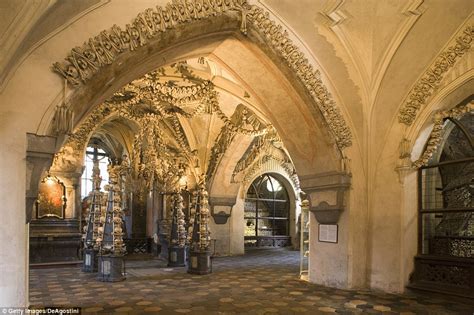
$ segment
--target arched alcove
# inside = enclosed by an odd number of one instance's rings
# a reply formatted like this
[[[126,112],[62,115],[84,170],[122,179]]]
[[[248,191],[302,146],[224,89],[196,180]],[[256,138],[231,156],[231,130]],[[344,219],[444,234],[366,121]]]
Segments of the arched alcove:
[[[472,254],[474,246],[473,232],[474,220],[474,210],[472,186],[474,175],[474,115],[471,104],[461,104],[453,109],[439,113],[429,140],[422,158],[423,162],[418,171],[418,250],[415,259],[415,269],[410,279],[410,287],[471,297],[474,284],[471,277],[474,264]]]
[[[383,150],[377,153],[374,174],[374,186],[370,198],[373,209],[370,214],[369,222],[369,248],[368,263],[372,268],[370,280],[371,286],[391,291],[403,291],[409,283],[409,279],[414,269],[414,258],[417,254],[418,222],[418,179],[416,169],[413,163],[422,157],[434,125],[434,119],[437,113],[449,111],[460,104],[466,104],[471,98],[473,81],[464,76],[458,80],[443,82],[442,87],[428,99],[427,103],[420,111],[416,119],[411,126],[407,127],[394,120],[387,137],[400,140],[385,142]],[[397,236],[381,241],[380,234],[388,234]],[[388,264],[383,264],[388,257],[393,257]],[[405,210],[400,214],[400,208]]]
[[[120,87],[148,71],[182,60],[181,58],[199,56],[214,60],[232,74],[244,88],[244,92],[250,96],[248,103],[264,115],[278,131],[298,173],[311,175],[317,173],[339,170],[341,164],[339,160],[341,156],[332,139],[320,114],[314,108],[307,92],[300,86],[289,80],[287,76],[294,76],[289,69],[282,68],[278,69],[274,63],[276,56],[261,47],[262,43],[254,42],[237,31],[225,32],[221,31],[170,44],[166,49],[154,51],[155,47],[144,52],[140,49],[120,55],[124,60],[113,64],[110,68],[104,68],[83,85],[75,88],[69,100],[76,117],[76,130],[82,130],[84,126],[94,126],[96,120],[101,120],[103,116],[107,117],[107,111],[98,110],[105,99],[110,99],[112,94],[118,91]],[[223,185],[217,185],[217,190],[227,187],[231,190],[223,192],[211,192],[211,197],[226,197],[237,193],[239,185],[232,185],[229,171],[219,166],[217,173],[223,172],[224,177],[215,176],[224,179]],[[225,157],[219,164],[230,168],[241,156],[235,155],[229,159]],[[234,153],[246,147],[232,147],[226,152]],[[294,134],[312,134],[312,137],[295,137]],[[192,125],[185,127],[189,135]],[[239,50],[239,58],[235,58],[234,53]],[[259,78],[262,74],[266,76],[264,82]],[[294,117],[291,121],[285,120],[289,116]],[[113,74],[108,72],[115,66]],[[83,104],[91,104],[88,108]],[[89,117],[96,117],[93,121]]]
[[[283,247],[298,243],[295,233],[295,218],[298,217],[296,201],[296,193],[291,185],[285,177],[277,173],[268,173],[266,172],[253,179],[246,189],[244,199],[244,223],[246,227],[244,238],[244,245],[247,247]]]

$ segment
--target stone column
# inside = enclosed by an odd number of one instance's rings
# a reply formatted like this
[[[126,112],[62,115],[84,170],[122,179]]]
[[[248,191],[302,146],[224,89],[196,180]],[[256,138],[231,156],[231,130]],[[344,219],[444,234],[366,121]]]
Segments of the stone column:
[[[51,137],[42,137],[31,134],[26,135],[15,128],[9,128],[3,125],[0,141],[1,152],[0,157],[0,202],[2,209],[2,227],[0,231],[0,273],[2,277],[0,284],[0,306],[11,307],[28,307],[28,227],[26,223],[31,215],[41,176],[51,163],[55,145],[55,139]]]
[[[236,237],[240,238],[242,235],[235,235],[232,230],[232,209],[236,202],[236,197],[229,196],[227,197],[222,196],[220,197],[211,197],[209,200],[211,216],[214,219],[210,220],[211,239],[215,241],[215,250],[217,255],[230,255],[234,251],[232,247],[232,239]],[[214,244],[211,244],[211,250],[214,250]]]
[[[351,184],[351,177],[343,172],[330,172],[301,177],[301,188],[307,195],[311,205],[310,210],[310,244],[309,277],[310,282],[338,288],[348,288],[350,284],[350,251],[349,229],[351,228],[346,201],[346,193]],[[319,241],[319,233],[320,225],[329,225],[333,226],[337,225],[338,231],[337,242],[333,243]]]

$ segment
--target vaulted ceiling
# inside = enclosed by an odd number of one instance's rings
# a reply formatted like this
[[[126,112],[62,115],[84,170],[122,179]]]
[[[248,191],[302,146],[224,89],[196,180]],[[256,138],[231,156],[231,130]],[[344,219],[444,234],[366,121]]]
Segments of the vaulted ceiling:
[[[410,91],[434,61],[453,41],[461,30],[473,21],[474,2],[463,0],[297,0],[248,0],[252,4],[256,4],[269,11],[271,19],[275,20],[287,30],[291,38],[309,58],[313,58],[321,72],[325,83],[340,106],[356,138],[357,150],[379,152],[386,142],[386,137]],[[0,92],[8,84],[8,80],[25,59],[34,55],[37,50],[52,38],[58,38],[60,55],[64,57],[64,52],[82,43],[102,29],[110,28],[115,23],[122,26],[129,22],[145,9],[167,4],[165,0],[120,1],[92,0],[70,0],[66,1],[44,0],[31,1],[13,0],[0,1],[0,46]],[[246,90],[221,68],[211,64],[203,65],[194,60],[193,68],[205,79],[212,79],[219,90],[218,80],[225,82],[225,89],[232,89],[234,93],[222,93],[223,103],[245,102]],[[448,76],[453,76],[452,81],[463,76],[472,81],[473,73],[471,48],[466,61],[461,67],[458,63]],[[248,105],[261,117],[266,116],[272,121],[273,109],[267,109],[264,115],[248,101]],[[61,39],[62,31],[72,27],[77,37]],[[211,124],[203,120],[198,123],[182,121],[183,129],[197,129],[193,124]],[[218,47],[220,51],[232,52],[232,48],[225,45],[236,45],[230,41]],[[200,142],[199,135],[187,134],[190,142]],[[45,68],[52,64],[47,59]],[[283,114],[291,115],[291,109]]]
[[[109,98],[96,111],[103,107],[110,109],[111,114],[97,121],[89,142],[98,144],[115,159],[120,159],[124,154],[131,158],[132,165],[143,164],[142,169],[146,168],[148,162],[150,168],[155,170],[161,167],[164,160],[185,169],[173,169],[169,181],[177,180],[174,175],[183,172],[188,175],[188,184],[198,181],[204,173],[211,184],[221,164],[225,164],[229,184],[250,180],[248,170],[257,163],[274,159],[283,166],[297,188],[298,179],[294,172],[293,164],[276,131],[265,116],[260,113],[247,92],[242,93],[243,88],[239,81],[212,59],[203,57],[184,60],[156,69],[134,80],[120,89]],[[140,173],[137,167],[138,176],[149,178],[154,176]],[[227,151],[233,152],[230,158],[223,159]],[[164,176],[158,173],[154,178]],[[162,183],[170,184],[163,179]]]

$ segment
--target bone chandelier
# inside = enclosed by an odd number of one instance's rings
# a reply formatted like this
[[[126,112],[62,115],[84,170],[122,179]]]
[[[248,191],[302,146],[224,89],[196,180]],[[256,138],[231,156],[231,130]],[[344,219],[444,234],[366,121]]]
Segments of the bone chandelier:
[[[228,130],[234,134],[238,133],[250,136],[260,136],[266,134],[272,127],[264,123],[249,109],[243,105],[239,105],[232,117],[228,117],[219,106],[219,94],[211,81],[203,79],[194,74],[185,62],[180,62],[165,68],[161,68],[147,74],[143,77],[129,83],[104,103],[121,117],[136,122],[139,127],[138,132],[135,136],[131,158],[132,171],[136,177],[144,180],[149,188],[156,182],[162,187],[175,189],[181,177],[188,171],[194,172],[194,177],[199,181],[203,180],[203,173],[208,180],[213,176],[219,159],[228,147],[228,143],[224,144],[217,140],[213,146],[208,161],[200,161],[196,151],[191,148],[179,119],[191,119],[198,116],[215,114],[224,124],[222,130]],[[200,175],[195,168],[189,168],[193,165],[207,166],[207,172],[202,169]]]

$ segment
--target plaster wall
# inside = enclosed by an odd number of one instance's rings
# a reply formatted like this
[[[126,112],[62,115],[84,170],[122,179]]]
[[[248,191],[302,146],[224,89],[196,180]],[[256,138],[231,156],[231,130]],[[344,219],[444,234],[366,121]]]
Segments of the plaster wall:
[[[309,270],[309,280],[312,282],[333,287],[342,288],[361,288],[367,286],[366,254],[367,252],[367,201],[364,194],[365,186],[363,174],[358,174],[360,171],[353,174],[350,189],[345,192],[344,204],[344,208],[337,222],[338,228],[338,243],[332,243],[321,242],[318,240],[319,224],[313,212],[310,212],[310,247]],[[335,191],[315,191],[310,194],[312,205],[316,204],[321,201],[331,202],[334,196]]]
[[[0,175],[0,202],[2,206],[1,215],[2,229],[0,229],[0,273],[2,277],[0,284],[0,306],[6,306],[17,307],[26,306],[28,302],[28,227],[26,223],[25,206],[25,180],[26,176],[25,171],[26,134],[25,129],[21,122],[15,122],[15,129],[12,122],[8,122],[5,115],[0,115],[0,126],[2,126],[0,141]]]
[[[344,203],[349,216],[347,228],[348,230],[348,245],[347,252],[349,264],[348,267],[348,287],[355,288],[368,287],[367,278],[368,273],[367,268],[367,257],[368,243],[367,238],[369,227],[368,216],[368,202],[367,175],[364,166],[364,158],[357,151],[357,146],[350,148],[347,152],[348,156],[352,158],[351,163],[351,186],[346,192]]]
[[[233,237],[230,240],[231,252],[230,250],[231,255],[239,255],[244,254],[244,242],[243,242],[245,230],[244,217],[244,199],[240,198],[237,198],[233,210],[232,215],[230,219],[231,229]]]
[[[409,278],[414,269],[414,257],[417,253],[418,224],[417,212],[418,214],[418,207],[417,203],[418,199],[418,180],[416,171],[413,171],[407,174],[403,180],[403,189],[402,222],[401,256],[401,270],[400,281],[402,286],[399,290],[403,291],[405,286],[409,283]]]
[[[349,283],[348,274],[349,259],[348,250],[348,235],[349,215],[348,211],[344,211],[341,216],[338,222],[338,243],[327,243],[318,241],[319,225],[314,215],[310,212],[310,246],[309,269],[309,281],[315,283],[331,287],[342,288],[347,288]]]
[[[211,215],[209,222],[209,226],[211,233],[211,239],[215,239],[215,254],[218,256],[226,256],[232,254],[231,245],[231,239],[240,237],[238,234],[232,233],[231,228],[230,219],[224,224],[216,224],[214,220]]]
[[[371,253],[369,258],[370,262],[370,283],[371,287],[393,292],[401,290],[403,285],[400,282],[402,227],[402,195],[401,186],[398,181],[398,175],[395,171],[396,164],[398,160],[398,155],[395,147],[395,151],[391,150],[387,150],[388,154],[382,157],[379,161],[377,170],[374,179],[369,228],[370,232]]]

